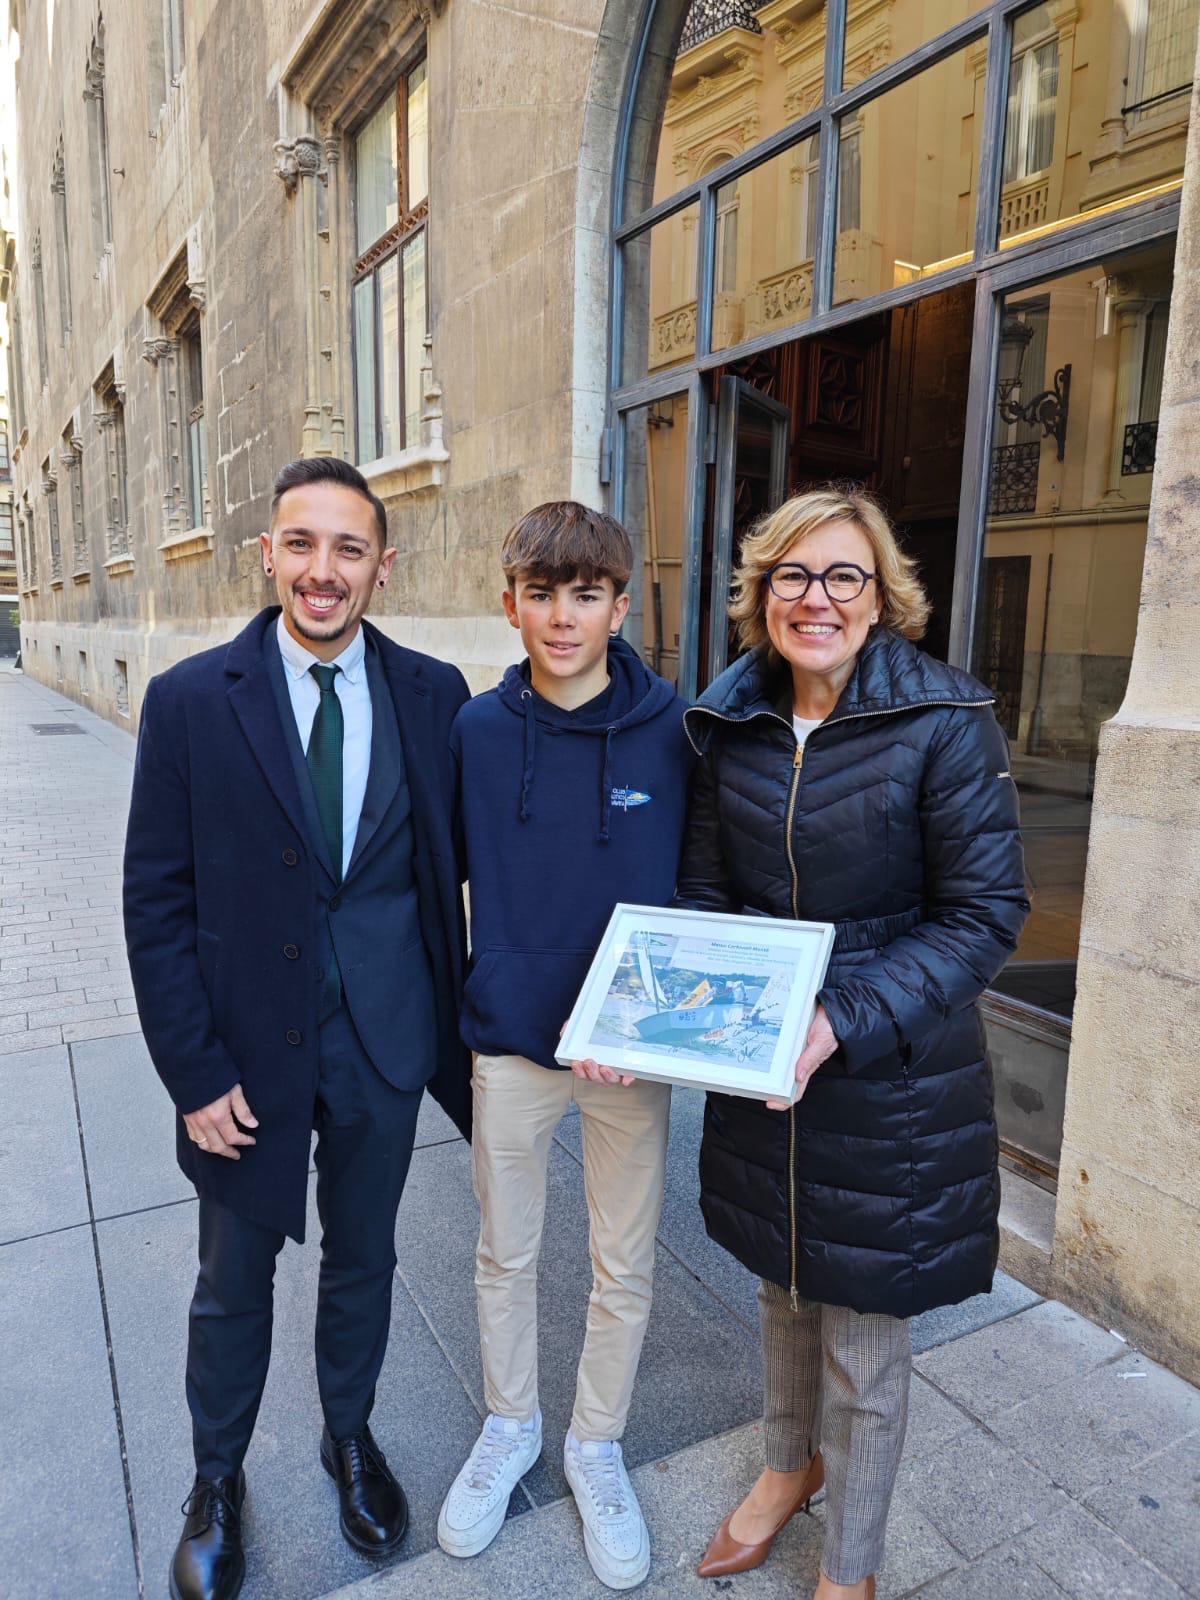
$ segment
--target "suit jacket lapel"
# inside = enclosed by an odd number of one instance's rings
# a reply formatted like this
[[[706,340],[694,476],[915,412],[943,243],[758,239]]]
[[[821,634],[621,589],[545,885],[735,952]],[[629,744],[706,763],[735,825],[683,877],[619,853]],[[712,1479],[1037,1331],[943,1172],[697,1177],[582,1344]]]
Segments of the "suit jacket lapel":
[[[231,646],[226,670],[237,674],[228,691],[229,702],[251,749],[281,807],[330,877],[334,877],[301,750],[298,772],[288,740],[289,730],[296,748],[300,748],[285,684],[281,687],[288,717],[285,721],[270,669],[268,652],[274,649],[281,678],[283,670],[276,641],[265,634],[278,610],[262,614]]]
[[[436,769],[435,753],[432,746],[433,726],[429,713],[430,689],[410,655],[393,648],[387,638],[365,623],[369,648],[375,646],[389,693],[403,755],[415,829],[416,865],[420,874],[425,841],[437,836],[430,815],[430,801],[426,775]]]
[[[354,872],[392,804],[399,786],[402,748],[396,713],[376,647],[368,640],[366,662],[372,709],[371,755],[367,784],[347,878]]]

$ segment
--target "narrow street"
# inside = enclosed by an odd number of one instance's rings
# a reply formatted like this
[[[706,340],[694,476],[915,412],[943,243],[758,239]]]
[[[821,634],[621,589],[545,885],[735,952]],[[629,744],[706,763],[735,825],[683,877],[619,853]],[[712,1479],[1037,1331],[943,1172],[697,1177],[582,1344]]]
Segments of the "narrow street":
[[[195,1259],[194,1196],[174,1164],[171,1110],[138,1031],[119,922],[120,858],[134,744],[128,734],[0,663],[0,738],[5,755],[0,821],[0,1076],[6,1113],[0,1137],[0,1405],[7,1432],[0,1478],[0,1587],[11,1600],[161,1596],[192,1470],[183,1384],[185,1317]],[[1001,1275],[992,1295],[920,1319],[908,1445],[897,1492],[880,1600],[918,1594],[931,1600],[1173,1600],[1200,1593],[1200,1394],[1114,1335]],[[457,1564],[435,1549],[436,1510],[483,1417],[472,1275],[476,1217],[466,1146],[428,1101],[400,1220],[391,1342],[372,1425],[411,1498],[412,1522],[402,1561],[379,1573],[338,1536],[335,1495],[316,1457],[320,1423],[311,1351],[317,1264],[315,1225],[303,1250],[289,1243],[278,1265],[275,1358],[248,1466],[248,1600],[304,1600],[363,1587],[370,1598],[603,1595],[587,1566],[560,1463],[590,1282],[577,1120],[565,1120],[555,1143],[541,1272],[546,1453],[513,1499],[511,1524],[481,1558]],[[655,1542],[647,1593],[672,1599],[712,1593],[692,1572],[709,1535],[758,1470],[760,1389],[755,1282],[705,1237],[695,1198],[700,1097],[676,1092],[667,1203],[659,1233],[656,1299],[625,1449]],[[817,1575],[822,1512],[792,1524],[765,1568],[718,1587],[763,1600],[806,1595]]]

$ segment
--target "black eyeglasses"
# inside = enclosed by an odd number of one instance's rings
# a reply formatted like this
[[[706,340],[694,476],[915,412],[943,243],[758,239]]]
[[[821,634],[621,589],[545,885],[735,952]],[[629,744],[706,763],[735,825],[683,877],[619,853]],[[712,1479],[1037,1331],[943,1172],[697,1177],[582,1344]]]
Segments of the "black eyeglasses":
[[[804,598],[813,580],[820,583],[831,601],[845,603],[860,596],[868,583],[875,580],[876,575],[866,571],[855,563],[836,563],[819,572],[812,572],[801,564],[790,562],[777,565],[768,570],[766,577],[772,593],[782,601],[794,601]]]

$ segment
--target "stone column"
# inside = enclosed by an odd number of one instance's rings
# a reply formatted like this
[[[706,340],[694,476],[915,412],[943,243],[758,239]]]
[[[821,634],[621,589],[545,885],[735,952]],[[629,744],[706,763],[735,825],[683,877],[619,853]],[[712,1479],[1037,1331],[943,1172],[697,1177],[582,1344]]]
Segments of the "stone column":
[[[1106,497],[1121,497],[1124,438],[1126,425],[1137,420],[1138,400],[1141,381],[1147,317],[1155,302],[1142,294],[1140,287],[1116,279],[1111,285],[1117,341],[1117,364],[1112,436]]]
[[[1195,330],[1200,324],[1200,91],[1194,88],[1164,383],[1136,643],[1125,702],[1101,734],[1088,860],[1051,1280],[1052,1290],[1193,1381],[1200,1380],[1200,1019],[1200,715],[1200,504],[1195,465],[1200,456],[1200,365],[1195,358]]]

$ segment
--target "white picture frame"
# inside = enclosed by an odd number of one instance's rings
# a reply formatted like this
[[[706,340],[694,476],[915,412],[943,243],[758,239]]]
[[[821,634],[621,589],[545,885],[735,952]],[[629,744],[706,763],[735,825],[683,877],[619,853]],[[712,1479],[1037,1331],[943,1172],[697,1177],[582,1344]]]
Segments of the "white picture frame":
[[[618,903],[613,912],[562,1035],[555,1058],[563,1065],[590,1058],[623,1074],[761,1099],[795,1100],[794,1063],[804,1044],[835,937],[832,924]]]

